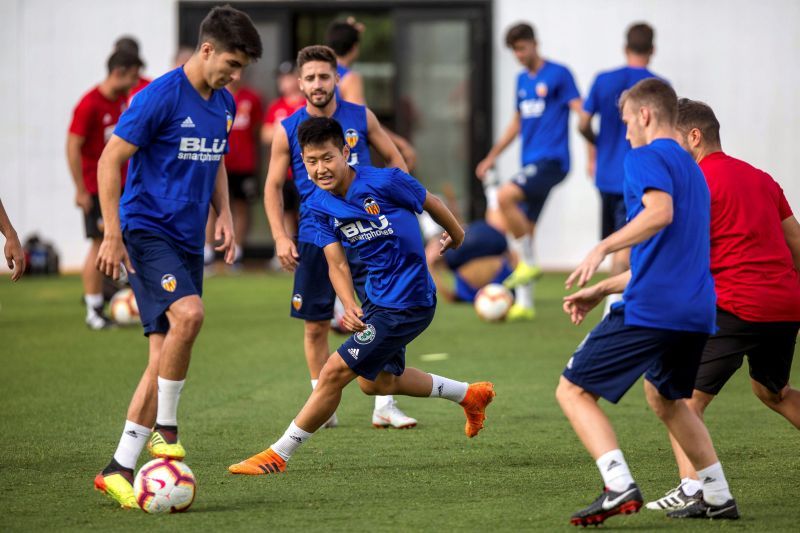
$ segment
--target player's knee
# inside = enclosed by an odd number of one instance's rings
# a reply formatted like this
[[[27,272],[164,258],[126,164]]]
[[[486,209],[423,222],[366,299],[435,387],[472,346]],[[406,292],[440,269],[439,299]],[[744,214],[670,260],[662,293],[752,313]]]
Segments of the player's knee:
[[[498,202],[502,208],[506,208],[510,207],[514,205],[519,202],[519,195],[518,188],[513,185],[509,184],[502,187],[498,192]]]
[[[196,336],[199,332],[204,320],[204,307],[199,299],[195,302],[186,302],[182,305],[177,307],[173,310],[174,322],[169,326],[174,329],[179,333],[185,336],[190,337]]]
[[[772,391],[760,383],[752,379],[752,389],[755,394],[764,404],[772,409],[777,409],[780,403],[785,399],[788,385],[776,393]]]
[[[579,386],[574,384],[562,376],[556,389],[556,398],[560,405],[564,406],[572,403],[585,391]]]
[[[373,396],[382,394],[380,385],[377,382],[364,379],[359,379],[359,385],[362,392],[367,395]]]
[[[395,376],[387,376],[383,374],[379,374],[374,381],[371,381],[363,378],[358,380],[361,391],[370,396],[379,395],[386,395],[394,393]]]
[[[329,321],[305,321],[305,335],[308,340],[315,343],[320,342],[327,342],[327,338],[330,327]]]

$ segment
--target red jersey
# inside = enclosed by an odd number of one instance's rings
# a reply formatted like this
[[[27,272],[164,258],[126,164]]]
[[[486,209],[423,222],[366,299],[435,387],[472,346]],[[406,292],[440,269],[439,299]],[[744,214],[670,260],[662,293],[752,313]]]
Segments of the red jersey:
[[[113,100],[108,100],[99,90],[97,86],[84,95],[74,110],[69,132],[85,139],[81,149],[81,162],[83,182],[88,193],[98,195],[97,174],[97,164],[100,156],[116,125],[121,114],[127,107],[127,98],[124,94]],[[124,185],[128,165],[122,165],[122,184]]]
[[[274,125],[279,123],[299,109],[306,105],[306,100],[302,97],[296,100],[283,97],[279,97],[272,101],[268,107],[264,119],[264,124]],[[287,179],[293,179],[291,165],[287,172]]]
[[[244,174],[253,174],[257,171],[258,161],[258,146],[257,142],[263,113],[261,99],[257,93],[246,87],[240,87],[234,95],[236,107],[236,115],[229,136],[229,152],[225,157],[226,170],[231,173]]]
[[[718,307],[746,321],[759,322],[800,321],[800,273],[795,269],[791,252],[785,240],[781,222],[793,214],[781,188],[768,174],[721,152],[715,152],[705,157],[699,164],[706,178],[711,196],[711,270],[715,281]]]

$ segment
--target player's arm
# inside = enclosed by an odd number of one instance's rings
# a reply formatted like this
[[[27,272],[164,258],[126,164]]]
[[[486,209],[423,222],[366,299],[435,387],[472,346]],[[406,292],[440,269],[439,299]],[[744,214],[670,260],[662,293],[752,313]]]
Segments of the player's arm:
[[[566,282],[566,288],[570,289],[574,282],[580,287],[584,286],[591,278],[605,257],[609,254],[645,241],[672,223],[673,211],[673,204],[671,195],[666,192],[656,189],[648,189],[642,197],[643,210],[634,218],[619,230],[596,245],[574,272],[569,276]]]
[[[216,242],[221,242],[221,244],[215,247],[216,251],[224,252],[224,261],[228,264],[232,265],[234,261],[235,248],[234,241],[234,234],[232,216],[230,206],[228,180],[227,172],[224,164],[220,163],[218,167],[215,182],[215,187],[211,199],[211,203],[217,215],[214,231],[214,238]]]
[[[1,200],[0,203],[0,231],[6,239],[4,249],[4,253],[7,263],[8,268],[12,270],[11,281],[16,281],[21,278],[25,270],[25,259],[24,252],[16,231],[13,226],[7,214]]]
[[[385,162],[387,167],[392,168],[397,168],[407,173],[408,169],[405,161],[397,147],[383,128],[374,113],[370,110],[366,108],[368,142],[375,149]]]
[[[581,108],[576,110],[579,117],[578,130],[583,137],[592,145],[596,145],[596,135],[592,127],[592,115]]]
[[[453,249],[457,248],[462,244],[465,234],[464,230],[458,222],[455,216],[439,198],[427,191],[425,200],[423,204],[423,209],[430,214],[434,221],[445,230],[440,241],[441,245],[439,252],[441,256],[448,249]]]
[[[513,141],[520,132],[521,120],[519,112],[515,112],[510,123],[500,138],[490,150],[486,157],[478,164],[475,171],[477,178],[483,180],[488,170],[494,166],[496,159]]]
[[[334,242],[324,247],[325,256],[329,266],[329,277],[337,295],[342,302],[345,310],[342,320],[343,325],[350,331],[363,331],[367,326],[359,319],[363,316],[363,312],[356,302],[354,288],[348,262],[342,245],[338,242]]]
[[[120,264],[122,261],[129,272],[134,272],[123,243],[119,215],[119,206],[121,191],[121,166],[133,156],[139,147],[128,142],[116,135],[112,135],[105,147],[98,162],[98,178],[99,198],[104,225],[104,237],[98,252],[96,263],[98,269],[115,280],[120,277]]]
[[[623,292],[630,280],[632,271],[628,270],[627,271],[606,279],[592,286],[581,289],[575,293],[567,296],[563,298],[563,309],[569,316],[574,325],[579,325],[584,320],[587,314],[607,296],[611,294]]]
[[[283,268],[288,271],[294,271],[297,266],[299,257],[296,246],[291,237],[287,232],[284,226],[283,188],[290,165],[291,159],[289,144],[286,132],[282,126],[277,126],[273,137],[270,160],[264,191],[264,201],[265,209],[275,244],[275,252]]]
[[[444,263],[444,259],[440,253],[441,243],[437,240],[432,238],[426,244],[425,249],[426,261],[428,268],[437,290],[443,298],[448,301],[455,301],[455,296],[452,289],[446,285],[444,278],[439,274],[445,268]]]
[[[794,216],[790,216],[782,221],[782,227],[785,239],[793,258],[794,265],[796,270],[800,271],[800,224]]]
[[[75,202],[85,213],[89,211],[91,207],[91,196],[87,191],[83,182],[81,158],[81,149],[85,141],[85,137],[72,133],[68,133],[67,137],[66,152],[70,174],[73,180],[76,190]]]
[[[363,86],[363,79],[360,73],[351,70],[339,83],[338,86],[341,99],[345,101],[361,105],[366,105]]]

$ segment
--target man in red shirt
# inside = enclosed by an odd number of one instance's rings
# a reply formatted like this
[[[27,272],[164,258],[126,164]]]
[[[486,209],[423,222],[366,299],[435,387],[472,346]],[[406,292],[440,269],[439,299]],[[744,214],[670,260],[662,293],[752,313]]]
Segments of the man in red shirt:
[[[112,53],[107,62],[108,75],[100,84],[85,94],[75,108],[67,139],[67,156],[69,167],[76,189],[75,203],[84,213],[86,235],[92,242],[83,268],[82,277],[87,310],[86,323],[92,330],[105,329],[112,323],[104,314],[102,288],[103,274],[95,268],[96,256],[103,237],[103,225],[98,197],[97,164],[106,143],[110,137],[120,116],[127,106],[127,97],[130,90],[139,80],[139,73],[142,63],[136,54],[123,50]],[[123,184],[125,175],[123,168]]]
[[[800,392],[788,384],[800,319],[800,227],[780,187],[768,174],[724,153],[721,146],[718,121],[709,105],[682,98],[679,102],[678,127],[681,145],[696,159],[704,174],[711,194],[711,268],[717,295],[717,332],[706,344],[689,404],[701,417],[705,409],[743,362],[743,357],[747,354],[753,391],[763,403],[800,429]],[[648,509],[663,510],[684,507],[698,498],[700,483],[684,452],[671,436],[682,482],[659,500],[647,504]]]
[[[138,41],[133,37],[125,35],[119,38],[115,41],[113,51],[127,51],[141,58],[139,52],[140,50]],[[132,87],[128,94],[127,102],[129,105],[134,96],[151,82],[152,80],[142,75],[141,71],[146,67],[143,61],[137,83]]]

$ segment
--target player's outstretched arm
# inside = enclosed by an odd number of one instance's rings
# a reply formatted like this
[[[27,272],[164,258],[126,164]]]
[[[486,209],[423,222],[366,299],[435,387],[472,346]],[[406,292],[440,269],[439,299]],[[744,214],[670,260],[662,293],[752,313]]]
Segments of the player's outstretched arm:
[[[583,287],[590,280],[605,257],[609,254],[645,241],[660,231],[672,222],[673,212],[673,204],[671,194],[655,189],[650,189],[643,194],[642,201],[644,208],[638,215],[622,228],[605,239],[593,248],[582,262],[567,279],[565,285],[568,290],[575,284],[579,287]]]
[[[464,230],[458,222],[455,216],[439,198],[428,191],[422,208],[429,213],[435,222],[444,228],[445,230],[440,241],[442,246],[439,253],[442,254],[448,249],[453,249],[457,248],[462,244],[465,234]]]
[[[785,239],[792,255],[794,264],[796,270],[800,271],[800,224],[794,216],[790,216],[782,221],[782,227]]]
[[[478,179],[483,180],[488,170],[494,166],[496,158],[509,146],[520,132],[521,121],[519,112],[515,112],[511,121],[500,138],[490,150],[486,157],[477,165],[475,173]]]
[[[329,266],[329,277],[336,293],[345,308],[342,324],[350,331],[362,331],[367,327],[360,319],[363,315],[362,309],[356,304],[354,288],[348,262],[342,245],[337,241],[324,247],[325,256]]]
[[[366,109],[367,121],[367,131],[369,144],[374,147],[379,154],[384,160],[388,168],[397,168],[407,173],[408,167],[403,157],[395,144],[383,128],[374,114],[371,110]]]
[[[25,261],[24,252],[16,231],[13,226],[7,214],[1,200],[0,202],[0,232],[5,236],[6,240],[4,248],[4,253],[8,266],[12,271],[11,279],[15,282],[21,278],[25,270]]]
[[[284,226],[283,188],[290,165],[291,159],[289,144],[286,132],[282,125],[276,126],[272,144],[270,160],[264,191],[264,204],[267,217],[275,244],[275,252],[281,264],[282,268],[288,271],[294,271],[298,263],[299,255],[291,236],[287,232]]]
[[[573,324],[578,325],[582,323],[588,313],[604,299],[607,295],[623,292],[631,277],[631,272],[628,270],[592,286],[584,288],[574,293],[563,298],[563,311],[568,314]]]
[[[134,271],[123,243],[119,217],[119,206],[121,190],[121,166],[129,160],[139,148],[117,136],[112,134],[102,153],[98,163],[98,178],[99,198],[104,225],[104,237],[98,252],[96,264],[98,269],[115,280],[119,279],[120,273],[120,263],[124,263],[125,268],[130,272]]]
[[[215,223],[214,238],[216,242],[221,242],[221,244],[215,247],[216,251],[224,252],[224,260],[227,264],[232,265],[234,261],[235,251],[235,241],[232,217],[229,198],[229,193],[227,172],[224,164],[219,164],[217,171],[214,190],[212,194],[211,203],[218,216]]]

